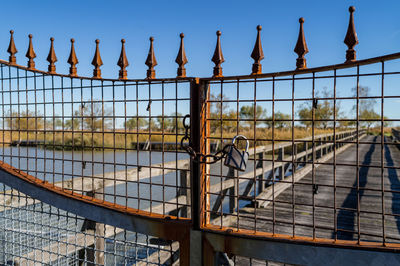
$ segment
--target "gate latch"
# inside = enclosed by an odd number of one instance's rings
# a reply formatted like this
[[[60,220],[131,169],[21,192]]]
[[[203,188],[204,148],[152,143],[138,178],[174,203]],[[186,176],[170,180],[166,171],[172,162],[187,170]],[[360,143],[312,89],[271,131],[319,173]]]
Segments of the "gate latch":
[[[225,160],[224,165],[228,166],[240,171],[245,171],[249,155],[248,151],[249,143],[248,139],[242,135],[238,135],[233,138],[231,143],[225,145],[222,149],[218,151],[214,154],[204,154],[198,153],[188,144],[183,143],[190,140],[189,133],[190,125],[186,125],[186,121],[189,117],[190,120],[190,115],[186,115],[183,120],[183,125],[185,129],[185,134],[181,141],[181,148],[185,150],[189,154],[193,160],[196,160],[201,163],[210,164],[216,163],[222,159],[226,156]],[[246,147],[244,151],[240,151],[235,144],[236,139],[243,139],[247,141]],[[209,157],[212,160],[208,160]]]

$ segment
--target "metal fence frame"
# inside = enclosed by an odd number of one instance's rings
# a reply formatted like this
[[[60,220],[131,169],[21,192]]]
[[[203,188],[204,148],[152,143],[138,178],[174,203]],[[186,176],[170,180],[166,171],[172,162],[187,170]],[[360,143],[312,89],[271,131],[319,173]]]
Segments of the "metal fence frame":
[[[247,230],[237,229],[227,226],[217,226],[210,222],[210,205],[209,194],[211,186],[208,178],[209,166],[191,158],[189,169],[173,169],[184,171],[183,180],[188,183],[187,171],[190,171],[190,196],[188,187],[183,187],[179,195],[184,196],[186,212],[190,213],[190,218],[181,217],[165,213],[160,214],[111,203],[93,196],[87,196],[58,184],[44,182],[5,163],[1,163],[0,181],[8,186],[45,203],[97,222],[141,233],[179,242],[180,264],[185,265],[208,265],[217,264],[221,253],[225,253],[229,256],[239,256],[297,264],[351,263],[355,262],[380,263],[400,261],[400,244],[377,242],[348,241],[344,240],[302,237]],[[53,45],[49,55],[49,71],[34,70],[34,54],[31,41],[27,56],[29,60],[28,67],[16,65],[13,39],[9,49],[11,55],[9,61],[0,60],[1,65],[47,76],[56,76],[68,79],[79,79],[114,82],[151,84],[156,83],[190,81],[190,146],[197,154],[210,154],[210,143],[207,141],[210,137],[209,105],[210,99],[209,89],[210,83],[238,82],[245,81],[255,82],[265,79],[274,79],[280,77],[290,77],[294,80],[297,75],[312,74],[312,80],[315,80],[315,73],[333,71],[335,76],[328,76],[336,79],[336,70],[350,68],[357,68],[356,78],[360,77],[359,66],[381,63],[382,68],[381,75],[385,76],[384,62],[400,58],[400,53],[393,54],[362,60],[355,60],[354,46],[358,41],[355,33],[350,30],[354,28],[353,15],[354,9],[350,9],[351,14],[348,35],[345,41],[349,48],[346,57],[347,61],[341,64],[312,68],[307,68],[304,56],[308,51],[304,38],[303,26],[304,20],[300,18],[300,29],[299,40],[295,50],[299,56],[296,70],[281,72],[262,74],[260,61],[263,57],[259,36],[262,27],[258,27],[258,36],[252,57],[255,61],[251,75],[223,77],[221,64],[224,60],[220,44],[221,33],[217,32],[218,38],[216,50],[213,57],[215,65],[213,78],[187,78],[184,66],[187,62],[183,47],[183,35],[181,35],[181,48],[177,58],[178,67],[178,77],[169,79],[156,79],[154,68],[156,64],[152,43],[154,39],[150,38],[151,44],[149,56],[145,63],[149,66],[146,79],[140,80],[127,79],[125,67],[128,65],[124,50],[118,63],[121,68],[119,79],[102,79],[100,68],[102,64],[98,48],[99,41],[96,41],[96,53],[92,63],[95,67],[93,78],[80,77],[76,75],[76,59],[73,55],[69,61],[71,67],[69,76],[56,73],[54,64],[56,60]],[[359,146],[359,136],[363,133],[357,125],[356,134],[349,136],[353,139],[344,139],[341,144],[354,143]],[[325,139],[320,148],[322,150],[326,148],[336,151],[336,138]],[[273,162],[284,163],[284,158],[279,158]],[[297,163],[293,155],[289,163]],[[383,115],[379,120],[383,126],[384,120]],[[294,139],[292,138],[290,146],[294,147]],[[276,148],[272,139],[272,151]],[[158,168],[165,171],[164,164]],[[380,98],[383,102],[385,97],[383,93]],[[316,140],[313,133],[312,138],[313,144]],[[323,146],[329,142],[334,146]],[[357,124],[361,121],[357,116]],[[240,197],[236,193],[233,197]],[[292,125],[295,119],[291,119]],[[316,147],[313,145],[313,153]]]

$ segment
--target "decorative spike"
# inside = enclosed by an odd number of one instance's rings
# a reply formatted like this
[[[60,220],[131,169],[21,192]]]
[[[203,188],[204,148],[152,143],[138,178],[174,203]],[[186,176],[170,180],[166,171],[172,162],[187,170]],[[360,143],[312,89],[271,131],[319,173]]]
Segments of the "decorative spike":
[[[180,35],[180,39],[181,38],[179,51],[175,61],[179,66],[177,72],[177,77],[180,78],[186,77],[186,70],[184,66],[184,65],[188,63],[188,59],[187,59],[184,47],[184,40],[183,42],[184,35],[182,32]]]
[[[99,42],[101,42],[97,39],[95,40],[96,44],[96,48],[94,57],[91,64],[95,67],[94,71],[93,72],[93,78],[101,78],[101,73],[100,66],[104,65],[103,64],[100,54],[99,49]]]
[[[71,48],[69,57],[67,62],[71,65],[71,66],[69,70],[69,75],[72,76],[77,76],[77,71],[76,64],[80,63],[79,62],[76,55],[74,47],[74,43],[75,41],[72,37],[71,40]]]
[[[150,37],[150,46],[148,56],[145,63],[149,68],[147,71],[147,79],[154,79],[155,77],[155,72],[154,68],[157,64],[156,58],[155,57],[153,45],[154,37]]]
[[[35,69],[35,63],[33,59],[36,58],[36,55],[33,49],[32,38],[33,37],[32,34],[30,34],[28,35],[29,39],[29,44],[28,49],[26,55],[26,56],[29,60],[28,61],[28,69]]]
[[[260,33],[262,29],[261,25],[258,25],[257,28],[257,37],[255,45],[253,50],[251,54],[251,56],[254,60],[254,63],[252,69],[252,75],[261,74],[262,72],[262,66],[260,62],[260,61],[264,59],[264,55],[263,51],[260,37]]]
[[[119,79],[127,79],[127,72],[125,68],[130,65],[129,64],[128,59],[127,59],[125,51],[125,39],[121,39],[121,42],[122,44],[120,56],[118,61],[117,64],[121,69],[119,72]]]
[[[222,72],[222,68],[221,65],[225,60],[223,56],[220,41],[221,31],[217,31],[216,33],[217,37],[217,42],[215,50],[211,61],[215,63],[215,65],[213,73],[213,77],[221,77],[223,76]]]
[[[13,36],[14,32],[13,30],[10,30],[10,34],[11,34],[9,46],[7,52],[10,54],[9,59],[10,64],[16,64],[16,57],[15,55],[18,51],[15,46],[14,40]]]
[[[298,57],[296,61],[296,69],[302,69],[307,68],[306,61],[306,60],[304,57],[309,51],[305,40],[303,27],[304,19],[302,16],[299,20],[300,26],[299,34],[296,46],[295,47],[294,52],[298,54]]]
[[[346,62],[352,62],[356,60],[356,52],[354,49],[355,45],[359,43],[354,23],[354,18],[353,14],[355,10],[355,6],[350,6],[349,8],[350,16],[349,23],[346,35],[344,41],[344,43],[348,46],[348,50],[346,52]]]
[[[51,73],[56,73],[55,70],[56,72],[55,62],[57,62],[58,61],[55,53],[54,46],[54,38],[52,37],[50,38],[51,44],[51,45],[49,53],[47,59],[48,62],[50,63],[48,67],[48,72]]]

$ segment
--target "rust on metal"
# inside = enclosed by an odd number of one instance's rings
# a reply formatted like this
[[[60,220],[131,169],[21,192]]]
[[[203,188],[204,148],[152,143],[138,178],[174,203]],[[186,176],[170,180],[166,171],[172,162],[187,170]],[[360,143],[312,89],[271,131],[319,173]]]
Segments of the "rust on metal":
[[[50,39],[51,43],[50,50],[47,59],[48,63],[49,61],[48,72],[52,74],[56,72],[56,69],[55,62],[57,62],[57,59],[54,48],[54,38],[52,37]]]
[[[294,52],[298,54],[298,57],[296,61],[296,68],[297,70],[307,68],[306,61],[305,57],[303,56],[309,52],[305,39],[303,27],[304,21],[305,21],[303,17],[302,16],[299,20],[300,26],[298,38],[294,51]]]
[[[400,243],[387,243],[384,245],[379,242],[366,241],[348,240],[339,240],[323,238],[317,238],[302,236],[295,236],[261,231],[257,231],[245,229],[240,229],[228,227],[224,227],[209,224],[202,229],[206,232],[211,232],[221,234],[225,236],[224,240],[224,244],[226,249],[225,252],[230,253],[232,244],[228,243],[233,239],[239,237],[249,237],[270,240],[280,241],[303,244],[318,245],[333,247],[339,246],[363,249],[367,249],[379,251],[385,250],[396,251],[400,251]]]
[[[344,43],[348,46],[348,50],[346,52],[346,62],[352,62],[356,60],[356,52],[354,49],[355,45],[359,43],[354,23],[354,18],[353,14],[355,10],[355,6],[350,6],[349,9],[350,14],[349,23],[346,35],[344,41]]]
[[[225,61],[222,51],[220,41],[221,31],[217,31],[216,33],[217,37],[217,42],[215,50],[211,61],[215,63],[215,65],[213,73],[213,77],[223,77],[221,64]]]
[[[187,59],[184,47],[184,43],[183,38],[184,40],[184,35],[182,32],[180,35],[180,46],[178,54],[175,61],[179,66],[177,72],[177,77],[180,78],[186,77],[186,70],[184,66],[188,63],[188,59]]]
[[[121,205],[93,197],[74,192],[69,189],[64,189],[60,187],[53,184],[30,175],[0,160],[0,169],[26,182],[45,189],[54,193],[83,202],[89,203],[109,209],[130,214],[137,216],[146,217],[152,220],[168,220],[168,223],[163,224],[174,224],[181,226],[189,225],[190,218],[179,217],[179,219],[174,216],[159,214],[129,207]],[[169,235],[173,235],[172,233]]]
[[[35,65],[34,58],[36,58],[36,55],[33,48],[32,39],[32,34],[30,34],[28,35],[29,39],[29,44],[28,49],[26,55],[26,56],[29,60],[28,61],[28,69],[35,69]]]
[[[147,74],[147,79],[155,79],[155,72],[154,68],[157,64],[157,61],[155,57],[153,45],[154,37],[151,37],[149,38],[150,42],[150,46],[147,58],[145,63],[148,67]]]
[[[121,68],[119,72],[119,79],[123,80],[127,79],[127,72],[126,67],[130,65],[126,56],[125,47],[125,39],[121,39],[121,45],[122,43],[121,50],[121,51],[119,59],[117,65]]]
[[[9,59],[10,64],[16,64],[16,58],[15,54],[19,51],[16,48],[13,36],[14,32],[13,30],[10,30],[10,42],[7,51],[10,54]]]
[[[74,47],[74,43],[75,41],[72,37],[71,40],[71,48],[69,57],[67,62],[72,66],[69,69],[69,75],[73,77],[77,76],[77,71],[76,64],[80,63],[79,62],[77,58],[76,53]]]
[[[104,65],[103,64],[100,54],[99,47],[99,39],[97,39],[95,40],[96,46],[95,54],[91,63],[95,68],[93,72],[93,78],[100,79],[101,79],[101,71],[100,66]]]
[[[261,74],[262,72],[262,65],[261,65],[260,61],[264,59],[264,55],[261,42],[260,33],[262,29],[262,27],[263,26],[259,25],[257,27],[257,37],[256,42],[252,51],[251,56],[254,60],[254,62],[252,68],[252,75]]]

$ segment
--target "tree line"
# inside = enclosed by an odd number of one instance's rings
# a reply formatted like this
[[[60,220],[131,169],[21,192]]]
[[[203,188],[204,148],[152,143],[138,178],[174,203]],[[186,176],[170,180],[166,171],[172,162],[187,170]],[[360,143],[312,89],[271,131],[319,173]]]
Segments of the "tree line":
[[[6,126],[10,129],[17,130],[40,129],[54,129],[99,131],[106,130],[113,128],[112,110],[105,108],[101,102],[94,102],[82,105],[73,114],[69,119],[49,119],[45,120],[43,116],[36,115],[32,112],[10,112],[5,119]],[[221,130],[225,132],[234,132],[238,127],[243,128],[254,129],[254,125],[258,128],[270,128],[273,126],[278,129],[290,128],[292,125],[292,116],[279,111],[274,113],[274,116],[267,114],[267,110],[260,105],[254,104],[243,105],[238,109],[234,110],[230,109],[226,101],[230,99],[224,95],[219,94],[210,96],[211,104],[209,119],[210,123],[211,134]],[[294,126],[310,127],[313,125],[317,128],[328,129],[334,126],[334,117],[336,117],[336,122],[335,126],[344,128],[357,126],[355,121],[339,121],[347,119],[339,103],[335,107],[331,95],[326,88],[323,88],[321,97],[317,94],[313,102],[310,101],[299,106],[294,117],[299,120]],[[163,117],[160,116],[152,118],[142,117],[132,117],[125,120],[122,127],[130,131],[151,129],[159,131],[163,130],[171,132],[183,132],[182,113],[172,113]],[[358,116],[360,121],[359,126],[369,129],[374,126],[380,125],[381,116],[374,110],[376,103],[375,99],[368,98],[371,90],[367,87],[358,87],[358,94],[359,98],[358,105]],[[357,105],[354,105],[351,109],[353,113],[357,111]],[[357,95],[357,88],[352,88],[353,94]],[[390,125],[386,122],[384,126]]]

